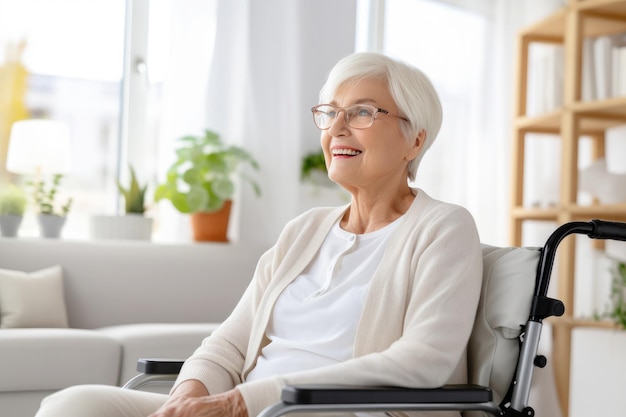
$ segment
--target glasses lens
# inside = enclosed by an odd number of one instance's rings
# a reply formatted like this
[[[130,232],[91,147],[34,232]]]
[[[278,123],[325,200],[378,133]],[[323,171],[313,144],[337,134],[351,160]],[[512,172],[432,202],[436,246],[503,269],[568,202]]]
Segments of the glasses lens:
[[[317,127],[321,129],[328,129],[332,124],[337,114],[337,110],[333,106],[327,105],[321,105],[313,108],[313,113],[314,121]]]
[[[353,128],[361,129],[370,127],[373,123],[377,110],[375,107],[367,105],[358,105],[345,108],[339,108],[329,105],[319,105],[312,109],[314,121],[317,127],[323,130],[330,128],[338,116],[338,113],[343,110],[345,113],[345,117],[349,126]]]
[[[373,123],[376,110],[373,106],[365,105],[356,105],[358,106],[353,106],[346,109],[346,114],[348,119],[348,123],[350,127],[357,128],[365,128],[370,127]]]

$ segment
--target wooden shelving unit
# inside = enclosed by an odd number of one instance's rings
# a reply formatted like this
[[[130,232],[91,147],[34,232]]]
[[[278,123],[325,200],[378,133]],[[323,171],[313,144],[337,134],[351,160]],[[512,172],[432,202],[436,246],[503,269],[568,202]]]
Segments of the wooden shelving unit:
[[[617,97],[604,100],[581,101],[583,39],[626,32],[626,0],[568,0],[567,5],[547,18],[521,31],[518,37],[518,67],[515,110],[516,116],[512,150],[513,154],[512,199],[510,231],[511,245],[522,246],[522,226],[525,221],[550,221],[562,224],[571,221],[597,218],[626,221],[626,203],[609,205],[595,204],[584,206],[578,205],[578,161],[579,141],[582,136],[592,139],[592,158],[602,158],[605,154],[605,133],[607,129],[626,124],[626,97]],[[559,247],[558,266],[558,296],[565,304],[566,316],[553,321],[553,357],[557,390],[564,417],[569,415],[569,388],[572,330],[577,327],[613,328],[611,323],[580,320],[571,316],[573,310],[575,271],[574,265],[575,239],[570,237],[563,240]],[[528,134],[549,134],[561,141],[560,192],[559,201],[554,207],[540,208],[524,206],[524,177],[525,143]],[[527,116],[528,68],[529,50],[532,43],[544,43],[562,45],[564,49],[563,102],[561,108],[536,116]]]

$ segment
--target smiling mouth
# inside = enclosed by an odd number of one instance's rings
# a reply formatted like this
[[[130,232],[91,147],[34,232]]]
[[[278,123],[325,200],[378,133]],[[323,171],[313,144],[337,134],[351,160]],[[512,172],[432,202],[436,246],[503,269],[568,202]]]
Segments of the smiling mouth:
[[[332,151],[332,155],[335,156],[356,156],[362,153],[361,152],[361,151],[353,149],[333,149]]]

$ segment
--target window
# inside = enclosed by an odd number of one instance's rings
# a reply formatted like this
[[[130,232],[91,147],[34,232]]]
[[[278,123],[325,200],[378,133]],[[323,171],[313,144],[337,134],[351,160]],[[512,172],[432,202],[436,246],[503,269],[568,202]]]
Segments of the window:
[[[67,0],[42,1],[24,0],[2,0],[0,8],[0,41],[4,54],[0,60],[6,66],[18,58],[27,72],[26,87],[23,98],[27,111],[26,118],[47,118],[62,121],[70,127],[72,147],[72,174],[65,177],[61,186],[63,197],[71,195],[73,199],[72,220],[78,220],[63,232],[73,236],[86,228],[86,218],[80,214],[106,205],[107,182],[115,178],[116,160],[119,149],[118,137],[123,61],[125,7],[123,0],[97,0],[86,2]],[[37,231],[33,218],[26,216],[22,232],[35,235]],[[8,142],[9,129],[13,120],[2,120],[8,129],[3,130],[1,140]],[[20,55],[14,51],[23,44],[23,51]],[[15,178],[18,182],[28,178]]]
[[[377,50],[409,62],[424,71],[430,78],[439,94],[443,108],[443,125],[437,139],[420,166],[415,185],[436,198],[468,207],[476,219],[480,230],[488,239],[493,233],[493,220],[497,215],[503,222],[506,214],[501,206],[507,202],[501,198],[494,204],[486,201],[500,185],[495,183],[502,179],[502,168],[495,163],[502,160],[497,153],[506,142],[500,133],[494,133],[505,109],[495,109],[492,101],[498,63],[492,42],[493,32],[492,5],[489,1],[431,0],[362,0],[359,4],[360,23],[357,30],[357,48],[361,50]]]
[[[64,178],[60,188],[61,196],[72,196],[74,203],[62,236],[68,238],[88,239],[91,214],[115,214],[121,209],[115,178],[119,176],[124,182],[128,176],[128,163],[133,166],[141,182],[154,186],[174,157],[171,144],[175,138],[202,128],[202,109],[214,35],[215,2],[187,0],[89,0],[0,0],[0,68],[8,69],[18,57],[15,52],[23,41],[24,48],[19,60],[27,71],[26,89],[22,98],[28,111],[27,118],[48,118],[65,122],[70,129],[72,148],[72,170]],[[0,111],[0,149],[6,149],[11,121],[9,115]],[[25,216],[20,234],[37,236],[38,232],[33,216]],[[162,214],[152,207],[150,213],[157,221],[156,237],[162,240],[176,240],[158,230]],[[10,177],[0,169],[0,181]],[[4,169],[4,153],[0,152],[1,163]],[[18,182],[27,178],[15,177]]]

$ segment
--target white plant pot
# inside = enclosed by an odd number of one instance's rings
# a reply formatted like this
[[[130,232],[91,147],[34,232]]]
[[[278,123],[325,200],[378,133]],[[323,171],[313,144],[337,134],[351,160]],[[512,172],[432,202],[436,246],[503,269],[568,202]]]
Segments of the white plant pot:
[[[5,237],[16,237],[23,218],[23,216],[17,215],[0,215],[0,234]]]
[[[152,228],[153,219],[147,218],[140,214],[127,214],[122,216],[106,215],[94,215],[91,219],[91,237],[94,239],[119,239],[142,240],[151,240]]]
[[[40,232],[40,236],[46,238],[58,238],[61,236],[61,232],[66,220],[66,217],[56,215],[44,214],[40,214],[36,217],[39,224]]]

